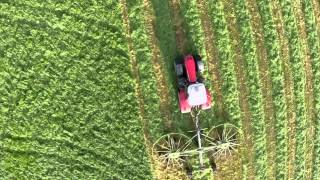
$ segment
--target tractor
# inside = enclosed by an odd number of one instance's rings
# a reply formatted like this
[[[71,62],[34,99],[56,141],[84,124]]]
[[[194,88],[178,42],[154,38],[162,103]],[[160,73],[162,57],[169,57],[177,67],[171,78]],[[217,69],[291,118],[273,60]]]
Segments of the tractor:
[[[201,129],[200,124],[199,116],[202,111],[210,109],[212,106],[211,96],[209,91],[205,86],[205,79],[203,78],[204,64],[200,56],[191,54],[183,57],[183,58],[175,60],[174,66],[177,78],[178,94],[180,112],[185,114],[189,113],[194,124],[195,132],[191,137],[187,135],[179,133],[169,133],[159,138],[153,145],[153,152],[158,156],[160,161],[167,168],[168,166],[183,168],[190,179],[201,179],[212,175],[218,169],[214,159],[229,155],[239,146],[236,139],[240,137],[240,132],[237,127],[231,124],[227,123],[212,127],[209,129]]]

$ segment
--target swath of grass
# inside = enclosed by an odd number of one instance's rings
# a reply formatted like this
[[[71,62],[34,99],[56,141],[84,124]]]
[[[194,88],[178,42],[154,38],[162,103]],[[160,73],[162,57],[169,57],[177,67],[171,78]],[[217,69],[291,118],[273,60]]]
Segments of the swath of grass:
[[[272,85],[272,96],[274,111],[274,117],[275,121],[271,123],[269,128],[277,128],[278,132],[276,138],[276,142],[277,166],[281,169],[286,168],[286,158],[287,154],[286,152],[287,148],[282,148],[287,146],[286,141],[287,133],[286,128],[287,110],[285,98],[284,72],[283,63],[280,52],[281,52],[279,41],[276,30],[275,25],[275,20],[272,15],[272,8],[270,2],[264,1],[257,2],[258,11],[260,15],[264,36],[264,44],[266,48],[267,56],[269,60],[269,69]],[[285,172],[281,171],[277,174],[277,178],[284,178]]]
[[[293,62],[292,64],[293,58],[302,58],[300,57],[294,57],[292,54],[297,53],[296,48],[292,50],[292,45],[296,46],[297,43],[289,42],[296,38],[288,39],[292,36],[285,36],[289,33],[284,32],[291,32],[290,35],[294,31],[295,25],[292,26],[293,19],[288,18],[288,14],[290,17],[290,11],[287,11],[289,7],[287,4],[285,6],[285,1],[281,1],[281,5],[283,5],[281,9],[282,11],[279,10],[280,4],[277,2],[273,2],[273,8],[277,17],[276,23],[278,21],[277,26],[282,52],[283,59],[284,63],[285,79],[286,102],[287,106],[288,127],[287,138],[288,136],[287,142],[288,144],[287,149],[288,153],[287,162],[287,171],[285,176],[288,180],[293,178],[294,169],[295,149],[295,125],[296,111],[295,113],[296,105],[294,99],[294,89],[293,74],[293,70],[300,70],[296,68],[292,68]],[[277,169],[277,171],[283,171],[283,169]]]
[[[224,108],[225,112],[223,117],[224,121],[228,121],[233,123],[239,126],[247,133],[247,128],[245,122],[245,118],[249,115],[247,107],[245,101],[244,94],[238,91],[241,86],[237,83],[237,79],[242,77],[237,77],[237,66],[234,59],[234,51],[230,37],[230,33],[228,29],[224,8],[222,3],[218,1],[211,1],[207,3],[208,7],[208,16],[211,21],[213,33],[215,38],[214,45],[217,49],[217,56],[219,59],[218,65],[220,72],[220,76],[222,81],[221,88],[223,96]],[[246,167],[242,167],[244,168],[243,172],[246,172]],[[242,148],[241,153],[245,152]],[[216,176],[214,177],[218,178],[221,176]]]
[[[315,133],[314,141],[314,145],[308,146],[308,149],[312,148],[311,150],[313,152],[310,158],[313,157],[312,170],[306,171],[306,177],[311,177],[314,179],[319,179],[320,170],[319,169],[319,161],[320,163],[319,152],[320,132],[319,127],[320,127],[318,122],[320,115],[319,116],[320,104],[319,98],[320,96],[320,86],[319,88],[320,76],[319,70],[320,64],[320,56],[319,52],[320,48],[319,41],[319,35],[317,32],[317,28],[312,3],[309,1],[302,1],[301,4],[297,3],[296,5],[297,9],[297,13],[298,13],[305,24],[305,28],[306,36],[308,47],[310,54],[310,61],[307,61],[306,67],[307,74],[309,74],[311,69],[313,81],[313,89],[315,109],[315,120],[314,125],[315,129]],[[307,154],[307,159],[311,155]],[[307,151],[310,152],[310,150]]]
[[[305,102],[306,110],[306,116],[307,120],[306,125],[306,148],[305,152],[306,164],[305,163],[306,171],[306,178],[311,180],[312,174],[313,146],[313,142],[314,132],[313,128],[314,114],[314,104],[312,82],[313,76],[312,78],[311,61],[310,56],[308,52],[308,48],[306,31],[305,26],[301,12],[297,7],[298,4],[294,3],[288,3],[283,7],[289,8],[296,7],[296,12],[292,11],[287,13],[291,16],[291,23],[290,25],[294,24],[298,31],[290,34],[298,37],[290,37],[293,39],[297,39],[299,43],[291,42],[290,45],[291,47],[295,43],[294,47],[298,47],[298,50],[300,50],[302,65],[301,69],[304,73],[304,94],[303,94]],[[296,67],[300,62],[293,62],[291,66]],[[296,76],[300,73],[295,73]],[[290,19],[288,17],[287,19],[290,21]],[[295,13],[295,17],[293,16]],[[299,86],[298,82],[297,83]]]

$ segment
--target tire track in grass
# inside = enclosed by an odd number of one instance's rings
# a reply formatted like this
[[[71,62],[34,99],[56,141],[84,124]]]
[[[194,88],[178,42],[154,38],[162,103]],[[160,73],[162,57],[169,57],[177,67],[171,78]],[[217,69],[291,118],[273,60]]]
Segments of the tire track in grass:
[[[171,15],[174,27],[175,32],[176,42],[177,48],[180,53],[180,54],[185,55],[189,53],[192,49],[196,49],[191,47],[193,47],[193,46],[187,38],[185,30],[186,30],[184,19],[182,16],[180,6],[180,1],[178,0],[169,0],[169,4],[171,9]]]
[[[287,135],[287,158],[286,163],[287,169],[285,175],[286,179],[294,179],[294,170],[295,152],[296,144],[295,131],[296,113],[295,111],[296,107],[295,103],[294,90],[293,71],[292,64],[290,61],[290,53],[295,52],[295,51],[289,48],[291,42],[287,39],[291,37],[286,37],[290,28],[284,26],[291,25],[288,20],[288,12],[284,10],[283,6],[281,9],[280,3],[285,3],[285,1],[281,1],[279,2],[273,1],[274,16],[276,17],[276,21],[279,37],[281,48],[284,65],[285,77],[285,81],[286,103],[288,108],[287,111],[287,120],[288,118],[287,127],[288,130]],[[282,171],[284,170],[278,169],[276,171]]]
[[[320,171],[319,167],[320,159],[320,146],[319,148],[320,140],[320,127],[319,123],[320,115],[320,57],[320,48],[319,39],[320,37],[317,30],[317,26],[315,18],[313,9],[312,2],[303,0],[300,5],[298,1],[295,6],[297,9],[297,15],[301,21],[301,30],[303,30],[303,34],[306,34],[307,46],[308,51],[310,54],[310,58],[306,59],[306,66],[307,78],[312,76],[313,82],[311,79],[307,80],[307,88],[311,87],[311,89],[313,85],[314,105],[315,122],[308,122],[308,128],[310,133],[314,132],[314,136],[310,137],[308,134],[307,138],[311,138],[312,142],[307,140],[307,143],[314,143],[310,145],[309,144],[308,149],[307,160],[312,159],[313,161],[310,165],[306,164],[307,168],[311,165],[313,169],[307,169],[306,177],[311,179],[320,179]],[[314,129],[311,128],[312,124]],[[309,83],[310,80],[313,83]]]
[[[291,14],[295,14],[295,22],[297,30],[299,43],[300,47],[301,59],[301,63],[303,63],[301,69],[304,74],[304,82],[303,86],[304,90],[304,95],[303,93],[306,109],[306,118],[307,118],[305,126],[306,135],[305,136],[305,147],[306,147],[304,155],[305,159],[305,170],[307,179],[312,179],[312,173],[311,175],[312,170],[313,154],[314,145],[312,140],[314,136],[313,122],[315,117],[314,112],[314,103],[313,92],[312,81],[313,77],[312,76],[311,61],[310,56],[308,50],[308,46],[307,42],[306,31],[304,21],[301,12],[301,8],[300,10],[299,6],[296,1],[283,7],[290,7],[296,11],[288,13]],[[296,62],[293,67],[297,66],[297,62]],[[295,42],[291,42],[291,46]],[[294,36],[293,39],[297,39]]]

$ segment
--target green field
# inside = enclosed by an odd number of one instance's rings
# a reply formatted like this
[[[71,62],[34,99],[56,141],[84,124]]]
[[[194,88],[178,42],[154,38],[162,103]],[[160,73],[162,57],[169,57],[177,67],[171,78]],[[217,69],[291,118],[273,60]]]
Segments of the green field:
[[[206,84],[213,97],[213,108],[201,114],[201,127],[208,128],[224,123],[231,123],[241,129],[243,136],[238,139],[241,145],[237,152],[223,159],[217,159],[218,170],[211,179],[320,179],[320,60],[320,0],[293,1],[289,0],[260,1],[238,0],[105,0],[57,1],[31,0],[5,0],[0,2],[0,179],[187,179],[185,172],[176,168],[166,169],[158,161],[157,155],[152,153],[152,144],[163,135],[171,132],[190,134],[194,127],[188,115],[179,113],[176,80],[173,64],[175,57],[192,53],[201,54],[207,68],[205,72]]]

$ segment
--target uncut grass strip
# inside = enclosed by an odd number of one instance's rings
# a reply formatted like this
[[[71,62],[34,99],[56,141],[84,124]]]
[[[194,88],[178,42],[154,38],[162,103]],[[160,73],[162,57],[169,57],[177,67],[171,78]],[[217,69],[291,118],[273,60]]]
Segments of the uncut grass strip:
[[[48,15],[52,16],[52,20],[56,19],[57,18],[61,18],[62,16],[66,16],[75,20],[75,21],[86,22],[101,24],[105,25],[106,27],[110,27],[110,29],[115,29],[120,28],[114,25],[113,25],[108,21],[107,20],[107,15],[105,18],[103,15],[99,17],[92,13],[86,13],[82,12],[82,13],[77,12],[77,11],[76,7],[72,6],[71,2],[67,4],[65,1],[63,4],[55,4],[48,2],[47,1],[46,6],[44,6],[38,2],[33,2],[31,3],[27,1],[9,1],[5,3],[2,3],[2,5],[6,4],[6,6],[10,6],[10,7],[19,9],[20,10],[25,10],[23,11],[29,10],[29,12],[34,12],[31,14],[38,13],[44,15]],[[112,8],[112,6],[107,6],[104,8]]]
[[[9,153],[8,157],[16,155],[28,157],[32,156],[33,157],[38,159],[42,159],[45,161],[49,161],[52,159],[54,159],[54,161],[59,163],[60,166],[67,165],[69,164],[66,163],[72,163],[68,166],[75,165],[76,165],[74,169],[92,171],[90,172],[96,173],[100,173],[104,171],[105,170],[94,166],[93,164],[89,164],[80,160],[76,159],[74,159],[66,155],[62,155],[54,153],[43,152],[35,150],[27,150],[15,149],[11,147],[0,147],[0,149],[1,151]]]
[[[155,76],[158,75],[155,71],[156,66],[153,66],[153,54],[151,46],[149,42],[149,38],[146,31],[144,15],[144,9],[142,1],[137,1],[122,1],[127,9],[127,14],[125,18],[128,24],[128,29],[129,37],[131,42],[129,42],[132,55],[132,67],[134,71],[135,77],[137,80],[136,86],[137,90],[137,96],[140,100],[140,108],[142,115],[142,121],[144,122],[145,134],[149,137],[152,142],[156,141],[164,132],[164,127],[166,123],[170,123],[171,115],[169,109],[167,109],[169,101],[168,99],[167,90],[163,85],[163,80],[157,82],[157,77],[161,78],[163,76]]]
[[[300,143],[305,143],[305,154],[304,152],[305,164],[306,178],[311,180],[312,174],[311,176],[312,163],[313,143],[312,141],[313,137],[312,122],[314,121],[313,104],[313,96],[312,89],[312,77],[308,73],[308,68],[307,64],[309,64],[310,58],[307,53],[305,45],[308,45],[305,41],[306,37],[305,32],[304,35],[299,32],[297,21],[296,17],[300,17],[294,15],[293,3],[289,3],[292,1],[282,1],[281,3],[285,22],[285,26],[287,33],[289,41],[291,66],[293,71],[294,85],[295,102],[297,107],[304,106],[305,108],[300,110],[296,107],[297,116],[304,115],[298,112],[302,110],[305,110],[304,118],[306,118],[305,130],[305,141]],[[303,117],[297,117],[297,121],[302,121],[301,118]],[[302,20],[298,21],[298,22],[302,23]]]
[[[272,172],[272,167],[271,162],[273,158],[271,152],[272,154],[271,148],[272,132],[268,131],[268,126],[266,125],[269,120],[270,124],[270,115],[272,118],[273,111],[269,108],[272,101],[270,97],[266,97],[267,95],[267,89],[268,85],[266,81],[261,80],[265,77],[265,74],[260,71],[259,63],[258,59],[257,48],[255,44],[254,33],[251,26],[250,21],[250,17],[249,12],[244,1],[235,1],[235,6],[237,14],[237,24],[240,34],[240,42],[244,45],[241,50],[243,54],[245,61],[244,60],[245,71],[247,75],[247,85],[249,88],[250,93],[248,96],[249,105],[252,113],[253,131],[255,142],[254,146],[255,152],[254,159],[262,158],[261,162],[262,161],[269,164],[269,165],[264,164],[263,166],[268,166],[268,177],[271,178],[273,177]],[[258,168],[256,170],[258,175],[259,166],[255,166]]]
[[[270,62],[269,67],[272,84],[272,93],[275,121],[271,126],[275,126],[277,130],[277,135],[276,142],[277,140],[276,150],[277,158],[278,162],[277,163],[278,167],[286,167],[287,145],[286,140],[287,135],[286,128],[286,115],[287,110],[285,98],[285,89],[284,78],[285,80],[283,69],[284,71],[283,62],[281,61],[280,46],[279,41],[275,27],[274,19],[272,17],[272,11],[271,4],[265,1],[259,1],[257,4],[262,24],[264,36],[264,41],[266,48],[267,52],[267,56]],[[284,178],[285,172],[283,171],[277,174],[277,178]]]
[[[102,12],[110,15],[110,22],[120,27],[116,33],[110,33],[94,25],[87,28],[101,35],[95,39],[84,39],[50,29],[42,29],[38,27],[26,27],[20,24],[17,28],[8,28],[1,26],[1,37],[9,48],[11,53],[5,53],[3,60],[10,64],[5,70],[9,74],[5,79],[6,87],[0,87],[2,106],[7,106],[9,113],[0,111],[1,117],[5,117],[8,131],[13,131],[22,134],[40,134],[50,137],[54,136],[63,137],[69,136],[91,130],[87,124],[98,124],[103,123],[108,124],[107,129],[109,133],[117,132],[116,136],[107,136],[109,141],[107,148],[111,148],[109,153],[115,161],[112,166],[105,166],[106,170],[112,172],[122,179],[129,179],[128,174],[141,178],[140,174],[144,174],[145,178],[151,178],[144,148],[141,142],[143,141],[141,127],[138,116],[137,102],[134,96],[133,81],[130,68],[126,65],[129,60],[127,54],[126,43],[122,29],[121,9],[116,2],[107,1],[99,7],[109,4],[113,4],[113,10]],[[120,159],[124,153],[118,149],[126,149],[126,154],[136,153],[125,162]],[[98,115],[87,119],[88,111],[93,109],[98,110]],[[74,139],[74,141],[81,141],[85,144],[99,145],[87,140],[81,139]],[[20,103],[13,103],[10,97],[11,93],[19,94],[12,100]],[[112,63],[102,55],[108,54],[113,59]],[[123,168],[130,165],[126,162],[131,162],[131,169]],[[98,148],[106,149],[105,144]],[[72,21],[65,25],[74,25]],[[62,119],[65,124],[60,124]],[[20,53],[27,50],[28,53]],[[29,87],[29,91],[23,90]],[[1,19],[2,23],[7,20]],[[82,33],[86,32],[79,28]],[[61,73],[58,77],[56,72]],[[55,73],[50,71],[56,69]],[[15,42],[10,45],[10,41]],[[24,97],[25,92],[28,96]],[[103,48],[107,44],[107,48]]]
[[[319,35],[317,32],[317,28],[312,4],[310,1],[302,1],[300,6],[305,24],[306,29],[307,39],[311,60],[312,69],[313,77],[313,85],[315,105],[315,131],[313,157],[313,162],[312,175],[313,179],[319,179],[320,170],[319,166],[320,160],[319,152],[320,154],[320,127],[319,123],[320,115],[320,73],[320,56]]]
[[[67,163],[71,161],[75,162],[79,162],[85,166],[89,166],[94,169],[98,170],[103,171],[107,165],[107,162],[111,160],[103,156],[98,157],[90,153],[85,153],[81,150],[70,148],[66,146],[62,146],[58,143],[53,142],[45,143],[41,143],[30,138],[20,138],[19,140],[10,138],[11,139],[4,139],[0,146],[0,148],[7,149],[10,153],[10,150],[15,151],[19,151],[32,154],[38,154],[42,156],[48,156],[48,158],[60,159],[63,158],[69,159],[69,161],[66,161]],[[79,153],[83,153],[85,156],[78,156]]]

